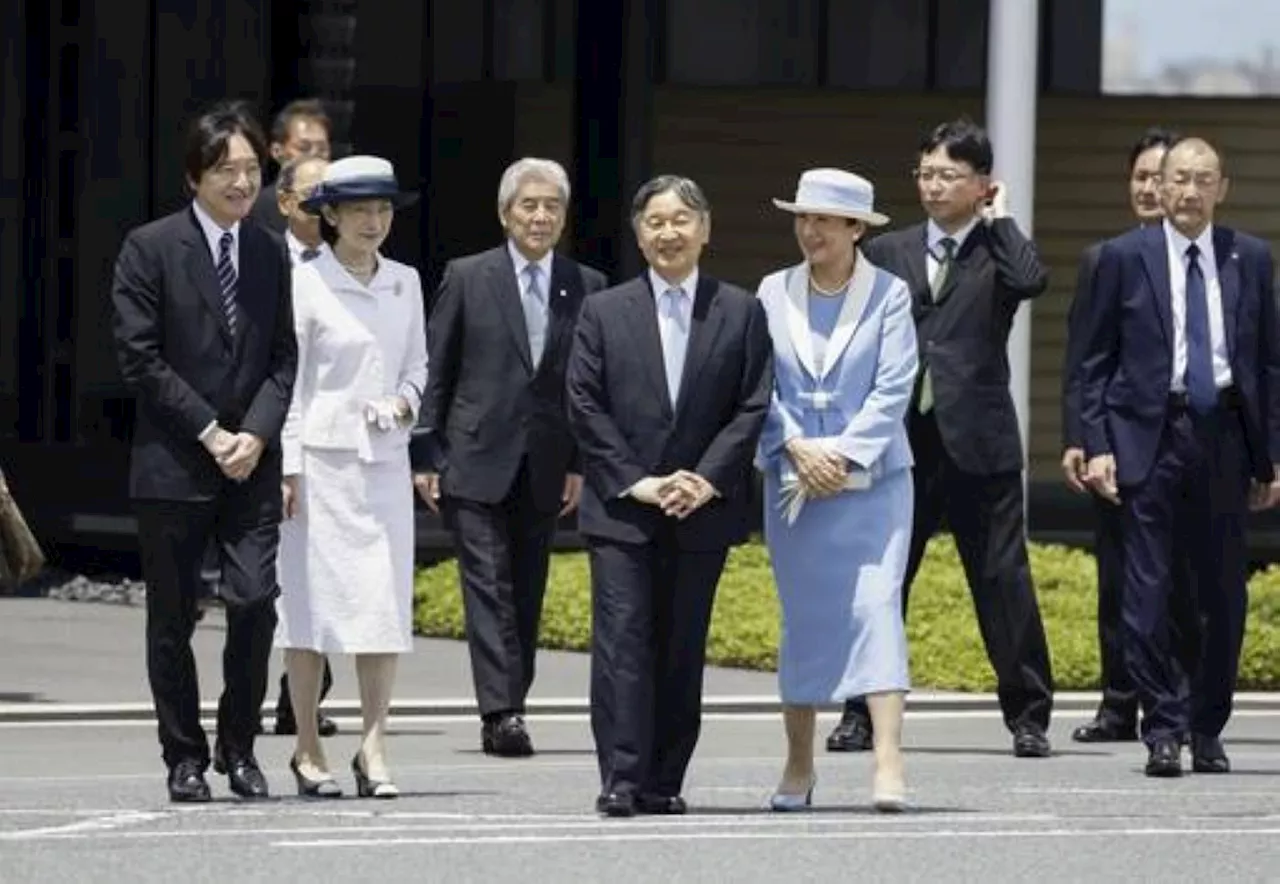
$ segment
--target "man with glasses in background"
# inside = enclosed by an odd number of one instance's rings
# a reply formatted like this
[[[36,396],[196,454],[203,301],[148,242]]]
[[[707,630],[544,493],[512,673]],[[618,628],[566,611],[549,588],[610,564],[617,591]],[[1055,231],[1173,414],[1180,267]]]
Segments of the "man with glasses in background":
[[[1051,751],[1047,736],[1053,691],[1049,653],[1029,567],[1025,536],[1023,449],[1010,383],[1007,341],[1018,306],[1046,290],[1049,276],[1034,247],[1008,215],[1006,186],[992,179],[993,151],[985,130],[965,118],[937,126],[922,143],[915,175],[927,222],[875,238],[862,249],[869,260],[906,280],[913,294],[921,368],[907,423],[914,459],[915,504],[913,533],[902,597],[905,611],[909,590],[931,536],[945,522],[956,540],[988,655],[997,676],[999,700],[1017,757],[1047,757]],[[872,747],[871,721],[863,698],[851,698],[828,741],[828,751],[865,751]]]

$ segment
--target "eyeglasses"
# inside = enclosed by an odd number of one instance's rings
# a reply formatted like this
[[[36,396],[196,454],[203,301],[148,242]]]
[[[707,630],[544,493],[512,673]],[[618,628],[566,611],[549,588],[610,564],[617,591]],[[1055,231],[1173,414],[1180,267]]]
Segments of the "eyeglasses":
[[[950,168],[940,169],[925,167],[913,169],[911,173],[913,178],[926,183],[931,182],[936,178],[947,186],[972,177],[971,174]]]

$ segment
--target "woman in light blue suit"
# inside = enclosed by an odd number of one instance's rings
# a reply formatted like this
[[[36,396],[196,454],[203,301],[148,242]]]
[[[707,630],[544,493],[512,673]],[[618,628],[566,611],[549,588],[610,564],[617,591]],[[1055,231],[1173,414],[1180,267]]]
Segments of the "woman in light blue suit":
[[[814,782],[815,706],[866,694],[873,723],[876,765],[872,804],[884,812],[904,809],[905,789],[900,741],[908,673],[901,595],[913,519],[912,456],[903,422],[917,376],[917,349],[910,294],[903,281],[871,264],[856,247],[869,226],[884,225],[889,219],[873,209],[873,185],[857,175],[835,169],[814,169],[802,174],[794,203],[774,200],[776,206],[794,214],[795,234],[805,261],[764,278],[757,293],[767,312],[775,353],[775,393],[756,459],[765,479],[765,533],[782,609],[779,680],[789,752],[782,780],[770,803],[774,810],[797,810],[811,805]]]

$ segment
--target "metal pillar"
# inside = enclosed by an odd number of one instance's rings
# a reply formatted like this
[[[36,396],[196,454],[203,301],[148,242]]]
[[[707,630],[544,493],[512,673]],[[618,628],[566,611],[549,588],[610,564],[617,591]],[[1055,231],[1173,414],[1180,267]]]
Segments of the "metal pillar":
[[[1038,52],[1039,44],[1039,3],[1034,0],[990,0],[986,118],[995,158],[994,175],[1008,186],[1009,212],[1027,237],[1033,237],[1034,175],[1037,95],[1039,82]],[[1031,344],[1031,303],[1024,303],[1017,313],[1008,344],[1011,373],[1011,388],[1017,411],[1025,455],[1029,444]]]

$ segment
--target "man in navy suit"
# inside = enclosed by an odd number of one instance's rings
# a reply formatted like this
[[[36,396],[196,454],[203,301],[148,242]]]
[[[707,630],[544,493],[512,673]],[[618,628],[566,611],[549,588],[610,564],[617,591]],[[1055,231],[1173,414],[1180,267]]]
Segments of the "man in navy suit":
[[[661,176],[641,186],[632,204],[633,226],[649,268],[643,275],[585,299],[567,370],[568,416],[583,457],[584,477],[579,528],[589,547],[593,601],[591,717],[602,783],[596,810],[610,817],[686,812],[680,789],[699,734],[705,646],[715,591],[730,547],[748,538],[752,460],[768,407],[772,383],[772,346],[764,310],[753,294],[699,272],[698,261],[710,232],[710,208],[700,188],[688,178]]]
[[[1125,570],[1122,608],[1127,664],[1140,699],[1147,776],[1181,776],[1180,742],[1189,733],[1195,772],[1224,774],[1231,768],[1219,736],[1230,715],[1245,622],[1247,552],[1244,539],[1247,511],[1272,506],[1277,497],[1275,462],[1280,461],[1280,341],[1273,292],[1273,265],[1267,245],[1259,239],[1213,224],[1214,212],[1228,190],[1220,154],[1201,138],[1184,138],[1170,147],[1160,167],[1164,222],[1138,229],[1105,244],[1099,257],[1094,293],[1082,325],[1081,416],[1089,486],[1122,507]],[[1190,697],[1179,689],[1183,667],[1175,648],[1172,608],[1181,589],[1173,574],[1184,563],[1202,628],[1200,662],[1192,676]]]

